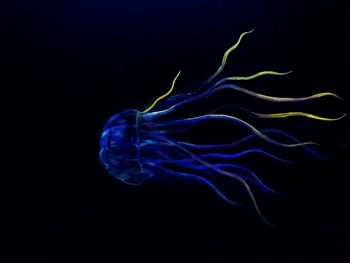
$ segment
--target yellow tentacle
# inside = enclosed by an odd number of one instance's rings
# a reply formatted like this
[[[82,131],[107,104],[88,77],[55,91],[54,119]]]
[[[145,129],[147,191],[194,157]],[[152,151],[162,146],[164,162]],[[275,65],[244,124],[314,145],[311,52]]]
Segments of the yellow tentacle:
[[[276,75],[280,76],[285,75],[292,73],[292,71],[284,72],[266,71],[262,71],[255,74],[248,76],[237,76],[227,77],[221,80],[220,79],[220,83],[224,81],[231,80],[231,81],[242,80],[251,80],[257,78],[261,76],[268,75]]]
[[[166,93],[156,98],[152,104],[142,112],[144,113],[150,111],[159,101],[165,98],[171,94],[175,86],[176,81],[179,76],[181,72],[182,71],[179,71],[173,80],[171,87]]]
[[[340,100],[342,100],[342,98],[335,94],[330,92],[324,92],[315,94],[310,96],[302,97],[294,97],[296,98],[290,97],[279,97],[271,96],[251,91],[247,89],[238,87],[233,85],[232,89],[239,91],[257,98],[268,101],[281,102],[297,102],[311,100],[323,97],[330,96],[334,97]]]
[[[226,64],[227,58],[231,52],[237,48],[240,44],[241,41],[245,35],[252,33],[255,29],[252,29],[252,30],[245,32],[242,33],[239,37],[238,41],[225,52],[223,56],[221,64],[214,74],[209,77],[205,82],[203,85],[204,85],[210,82],[217,76],[221,73],[224,68]]]
[[[318,116],[316,115],[303,112],[291,112],[279,113],[265,114],[253,112],[250,112],[254,115],[260,118],[279,118],[294,117],[298,116],[305,117],[312,119],[324,121],[335,121],[339,120],[343,118],[347,115],[346,113],[339,117],[335,118],[329,118]]]
[[[244,125],[248,128],[255,134],[261,138],[266,141],[280,146],[287,147],[298,147],[306,145],[318,145],[318,143],[314,142],[305,142],[290,144],[281,143],[274,140],[267,136],[255,127],[249,123],[237,117],[231,115],[225,114],[206,114],[208,115],[203,115],[200,117],[221,117],[237,121]],[[199,117],[193,117],[189,118],[184,119],[186,120],[192,120],[197,118]]]

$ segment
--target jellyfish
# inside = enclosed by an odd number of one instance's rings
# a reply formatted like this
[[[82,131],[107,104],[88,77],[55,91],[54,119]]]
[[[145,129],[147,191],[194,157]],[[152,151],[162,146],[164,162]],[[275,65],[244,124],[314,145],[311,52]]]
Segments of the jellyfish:
[[[269,128],[259,129],[250,122],[231,114],[219,113],[217,109],[201,115],[192,116],[189,112],[187,117],[163,120],[166,116],[184,106],[202,100],[206,99],[223,90],[228,90],[263,101],[270,103],[292,103],[305,102],[329,96],[341,100],[339,96],[330,92],[324,92],[302,97],[278,97],[260,93],[238,86],[235,82],[250,80],[267,75],[283,76],[292,72],[263,71],[247,76],[229,76],[218,79],[226,64],[227,59],[231,52],[239,46],[243,38],[255,29],[242,33],[235,44],[224,53],[219,67],[200,87],[191,92],[185,92],[172,95],[176,82],[182,71],[178,71],[169,90],[164,94],[158,97],[143,110],[127,109],[116,114],[109,119],[105,125],[100,140],[100,159],[110,174],[117,179],[127,184],[140,185],[152,178],[181,178],[202,183],[214,191],[221,198],[231,204],[240,206],[242,202],[237,202],[223,192],[217,182],[216,178],[224,178],[237,184],[245,191],[257,213],[264,222],[271,224],[263,215],[256,200],[252,186],[264,191],[275,192],[259,178],[252,168],[240,164],[237,159],[242,156],[254,153],[264,155],[277,161],[286,162],[291,162],[261,148],[248,148],[234,153],[235,147],[255,138],[265,143],[284,148],[295,148],[300,147],[314,155],[321,156],[312,146],[318,143],[310,141],[302,141],[282,130]],[[186,133],[196,126],[211,120],[223,121],[228,125],[238,125],[247,132],[245,136],[228,143],[200,144],[174,138],[174,134]],[[236,105],[230,105],[247,112],[256,118],[265,119],[274,119],[294,117],[302,117],[322,121],[336,121],[342,118],[347,114],[334,118],[325,117],[301,111],[266,113],[253,112]],[[289,143],[279,141],[274,138],[274,133],[286,139]]]

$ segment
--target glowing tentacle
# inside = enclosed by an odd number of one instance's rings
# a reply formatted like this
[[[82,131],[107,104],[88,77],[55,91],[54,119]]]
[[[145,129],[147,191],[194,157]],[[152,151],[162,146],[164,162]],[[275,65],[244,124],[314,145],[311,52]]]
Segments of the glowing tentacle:
[[[184,99],[184,97],[187,97],[195,95],[197,93],[199,93],[202,88],[214,80],[223,70],[226,64],[229,54],[239,46],[241,41],[245,35],[252,33],[255,29],[252,29],[252,30],[245,32],[242,33],[236,43],[227,50],[225,52],[223,56],[221,64],[214,74],[213,74],[203,83],[199,89],[194,92],[179,94],[167,99],[169,102],[174,100],[175,99]]]
[[[318,143],[312,142],[306,142],[290,144],[281,143],[274,140],[267,136],[252,125],[245,121],[236,117],[230,115],[220,114],[209,114],[205,115],[179,120],[168,121],[166,122],[155,124],[159,127],[173,125],[180,125],[196,123],[207,120],[214,119],[220,119],[238,123],[242,125],[250,130],[262,139],[275,145],[287,147],[297,147],[305,145],[313,144],[314,145],[318,145]]]
[[[252,29],[252,30],[245,32],[242,33],[239,37],[238,41],[232,46],[224,53],[220,67],[216,70],[216,72],[207,79],[203,85],[203,86],[209,83],[219,75],[223,70],[226,64],[227,58],[232,51],[236,49],[239,45],[243,37],[248,34],[252,33],[255,29]]]
[[[172,161],[180,158],[181,159],[185,158],[187,156],[182,152],[181,152],[177,149],[172,148],[174,147],[168,147],[168,148],[163,150],[158,147],[159,142],[153,141],[149,141],[148,143],[143,145],[141,149],[154,151],[155,152],[160,155],[161,155],[166,159],[162,161],[168,160]],[[169,154],[165,152],[165,150],[172,154],[173,155],[169,155]]]
[[[339,117],[335,118],[329,118],[318,116],[316,115],[303,112],[291,112],[279,113],[265,114],[253,112],[250,113],[260,118],[279,118],[294,117],[298,116],[305,117],[312,119],[324,121],[335,121],[339,120],[343,118],[347,115],[346,113]]]
[[[141,148],[142,152],[141,156],[144,156],[145,156],[147,152],[151,152],[154,153],[163,158],[162,161],[169,162],[171,162],[176,159],[175,158],[161,149],[155,147],[148,144],[144,144]],[[141,157],[143,158],[145,157]]]
[[[252,176],[252,178],[246,177],[245,178],[250,180],[256,183],[261,189],[266,190],[273,193],[278,194],[278,193],[266,185],[254,172],[247,168],[243,166],[234,164],[221,163],[213,164],[213,166],[217,168],[221,168],[225,167],[233,169],[237,169],[245,172]],[[175,164],[177,164],[181,166],[198,170],[205,170],[209,169],[206,166],[193,164],[194,163],[182,163],[176,160]]]
[[[178,141],[178,143],[184,146],[195,149],[214,149],[231,148],[239,145],[250,140],[259,137],[258,135],[254,133],[235,141],[230,143],[220,144],[195,144],[183,141]],[[280,135],[291,141],[295,143],[300,143],[301,141],[297,138],[286,132],[282,130],[273,128],[269,128],[271,129],[263,129],[260,131],[264,134],[275,134]],[[300,147],[307,152],[313,156],[326,160],[330,160],[330,158],[318,152],[308,145],[301,145]],[[179,131],[176,129],[174,130],[172,129],[165,132],[166,134]],[[154,138],[155,134],[147,134],[147,138]],[[159,135],[158,133],[157,136]]]
[[[247,149],[249,150],[245,150],[238,153],[232,154],[211,153],[203,154],[199,155],[200,158],[209,158],[228,159],[233,159],[252,153],[258,153],[269,157],[273,159],[277,160],[281,162],[289,163],[293,163],[293,161],[283,159],[267,152],[263,150],[259,149]]]
[[[229,148],[237,146],[254,138],[259,137],[254,133],[249,135],[231,143],[221,144],[216,144],[200,145],[182,141],[178,141],[181,145],[192,148],[197,149],[212,149]],[[282,130],[278,129],[270,128],[272,129],[265,129],[261,130],[262,133],[267,134],[277,134],[282,136],[296,143],[300,143],[300,140],[286,132]],[[329,160],[329,158],[319,153],[307,145],[303,145],[305,146],[301,146],[304,150],[310,153],[311,155],[316,156],[323,159]],[[172,132],[172,130],[170,131],[166,133],[168,133]]]
[[[153,103],[147,108],[142,112],[145,113],[149,111],[161,100],[165,98],[170,95],[174,88],[176,81],[179,76],[181,72],[182,71],[179,71],[173,80],[171,88],[164,94],[155,99]]]
[[[281,76],[286,75],[292,73],[292,71],[285,72],[267,71],[261,71],[252,75],[246,76],[233,76],[224,78],[219,81],[215,84],[215,86],[219,85],[224,82],[227,81],[237,81],[246,80],[250,80],[266,75],[272,75]]]
[[[217,168],[224,167],[236,169],[243,171],[246,173],[250,174],[253,178],[245,177],[246,178],[253,181],[254,182],[259,185],[259,187],[273,193],[277,194],[277,192],[273,190],[269,187],[262,181],[260,179],[253,171],[243,166],[234,164],[221,163],[213,164],[213,166]],[[156,165],[169,163],[177,165],[188,168],[199,170],[204,170],[208,169],[206,166],[193,164],[196,160],[192,158],[191,158],[188,163],[187,160],[182,159],[178,160],[167,158],[167,160],[158,160],[156,161],[145,158],[143,158],[143,161],[147,162],[151,162]],[[155,153],[159,151],[159,149],[155,148],[152,149]]]
[[[233,84],[225,84],[223,85],[214,87],[212,91],[212,92],[216,92],[220,90],[227,89],[232,89],[246,94],[266,101],[277,102],[297,102],[308,101],[319,98],[329,96],[334,97],[340,100],[342,100],[342,98],[336,94],[329,92],[323,92],[304,97],[282,97],[272,96],[255,92],[244,88],[242,88]]]
[[[215,86],[208,90],[195,96],[185,99],[165,109],[154,112],[152,112],[145,114],[145,119],[152,119],[167,114],[171,112],[179,107],[189,103],[209,97],[219,91],[227,89],[230,89],[242,92],[246,94],[257,98],[262,100],[274,102],[297,102],[308,101],[319,98],[329,96],[342,100],[339,96],[333,93],[329,92],[324,92],[305,97],[276,97],[254,92],[240,87],[232,84],[225,84],[223,85]]]
[[[202,158],[203,159],[211,158],[222,159],[233,159],[238,158],[245,155],[253,153],[258,153],[264,155],[281,162],[290,163],[294,163],[293,161],[287,160],[279,157],[260,149],[256,149],[252,148],[253,149],[249,149],[233,154],[212,153],[199,154],[198,157]],[[178,161],[187,162],[189,162],[193,159],[189,158],[184,158],[182,159],[178,159]],[[168,138],[164,137],[157,137],[156,139],[166,140]],[[155,141],[154,144],[159,144],[159,142]],[[158,163],[161,163],[165,161],[163,161],[158,161]],[[177,143],[181,145],[181,143],[177,142]],[[169,160],[169,158],[166,159]]]
[[[211,114],[215,113],[224,109],[228,109],[230,108],[239,110],[247,113],[256,117],[263,118],[276,118],[299,117],[304,117],[317,120],[324,121],[335,121],[339,120],[343,118],[348,114],[346,113],[339,117],[333,118],[324,117],[304,112],[293,112],[275,113],[267,114],[254,112],[239,106],[230,104],[231,105],[224,105],[209,112]]]
[[[237,146],[254,138],[258,136],[255,134],[250,134],[236,141],[230,143],[220,144],[203,144],[205,145],[195,144],[183,141],[178,141],[181,145],[186,146],[191,148],[200,149],[214,149],[227,148],[231,148]],[[264,133],[268,133],[267,131],[263,130],[261,131]]]
[[[247,182],[238,175],[219,168],[214,167],[212,164],[198,157],[190,151],[188,150],[184,147],[169,139],[165,139],[163,140],[171,144],[180,149],[186,153],[194,159],[203,165],[214,171],[215,171],[220,174],[230,177],[236,180],[242,184],[248,193],[249,196],[253,203],[253,205],[258,214],[264,222],[272,226],[274,226],[269,222],[268,222],[262,214],[255,198]]]
[[[212,183],[208,180],[202,177],[193,174],[175,171],[159,166],[155,165],[154,163],[148,162],[145,164],[154,168],[152,169],[157,169],[172,175],[183,177],[191,179],[204,183],[217,193],[221,198],[230,203],[237,206],[242,206],[242,204],[236,202],[230,199],[226,196]]]

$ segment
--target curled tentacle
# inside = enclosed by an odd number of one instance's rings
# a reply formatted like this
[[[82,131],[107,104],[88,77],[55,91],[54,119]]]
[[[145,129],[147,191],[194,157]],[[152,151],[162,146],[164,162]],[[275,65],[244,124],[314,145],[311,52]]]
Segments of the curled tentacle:
[[[179,71],[173,80],[171,88],[164,94],[156,98],[152,104],[143,111],[143,113],[150,111],[159,101],[165,98],[170,95],[173,90],[175,86],[176,81],[179,76],[181,72],[182,71]]]
[[[245,32],[242,33],[239,37],[238,41],[225,52],[223,56],[221,64],[214,74],[213,74],[206,80],[202,86],[202,87],[208,84],[214,80],[223,70],[226,64],[229,54],[238,47],[240,43],[244,36],[249,34],[253,32],[256,29],[252,29],[252,30]]]

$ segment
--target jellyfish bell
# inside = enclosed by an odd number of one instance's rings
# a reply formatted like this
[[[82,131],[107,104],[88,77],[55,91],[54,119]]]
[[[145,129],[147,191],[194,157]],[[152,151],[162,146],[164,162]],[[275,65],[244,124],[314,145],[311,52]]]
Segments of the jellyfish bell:
[[[117,179],[125,183],[135,185],[139,185],[154,175],[154,174],[143,166],[140,157],[140,141],[139,132],[140,112],[134,109],[128,109],[114,115],[109,119],[104,127],[100,140],[100,154],[99,154],[101,162],[105,165],[109,173]]]

